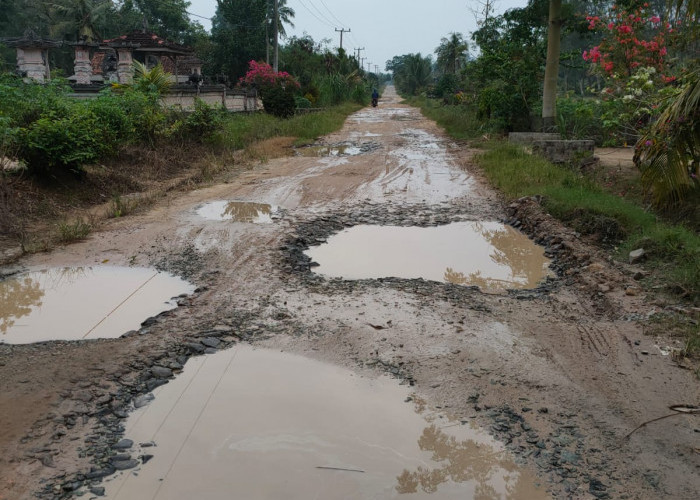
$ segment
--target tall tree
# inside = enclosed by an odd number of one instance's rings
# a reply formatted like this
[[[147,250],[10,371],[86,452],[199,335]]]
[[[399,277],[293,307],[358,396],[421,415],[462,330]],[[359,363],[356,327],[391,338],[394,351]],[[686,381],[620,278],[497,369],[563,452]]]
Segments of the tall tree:
[[[53,22],[50,28],[51,35],[62,39],[84,40],[90,42],[99,40],[106,22],[107,16],[113,6],[111,0],[55,0],[49,3],[53,16]]]
[[[217,0],[217,7],[215,15],[212,21],[212,37],[215,45],[212,54],[211,66],[214,71],[218,73],[227,75],[231,81],[235,81],[246,73],[249,61],[254,60],[261,60],[265,57],[266,47],[266,39],[265,30],[267,15],[267,0]]]
[[[201,25],[190,20],[187,10],[191,4],[186,0],[119,0],[117,7],[119,30],[121,32],[137,29],[146,29],[155,33],[162,37],[181,43],[186,41],[187,37],[191,35],[193,31],[197,31]]]
[[[466,42],[463,38],[462,34],[452,32],[448,38],[442,38],[440,46],[435,51],[437,58],[437,63],[438,67],[443,73],[455,75],[462,67],[466,61],[468,46]]]
[[[544,80],[542,109],[543,131],[551,131],[556,125],[556,106],[557,84],[559,69],[559,64],[561,41],[562,11],[562,0],[549,0],[548,42],[547,43],[547,55]]]
[[[277,28],[279,36],[286,39],[286,34],[285,25],[289,25],[293,29],[295,26],[292,21],[295,16],[295,10],[287,5],[287,0],[278,0],[278,17]],[[273,36],[274,30],[274,0],[267,0],[266,27],[266,62],[270,65],[270,52],[271,48],[274,44]]]

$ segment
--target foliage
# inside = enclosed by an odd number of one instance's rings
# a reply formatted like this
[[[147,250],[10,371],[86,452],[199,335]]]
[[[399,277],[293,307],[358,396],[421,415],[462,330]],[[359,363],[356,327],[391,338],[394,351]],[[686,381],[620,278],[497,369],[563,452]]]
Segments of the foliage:
[[[25,128],[20,130],[19,139],[19,155],[25,162],[30,171],[36,174],[53,176],[65,172],[80,173],[84,164],[96,161],[110,147],[109,130],[103,127],[99,119],[85,103],[75,103],[65,116],[57,116],[49,112]]]
[[[262,99],[265,111],[276,116],[285,118],[292,115],[296,107],[294,98],[300,87],[299,83],[287,72],[276,72],[269,64],[249,61],[249,69],[245,76],[241,78],[240,83],[257,89]]]
[[[461,68],[465,65],[467,59],[468,49],[468,44],[464,40],[462,34],[452,32],[448,38],[442,38],[440,46],[435,51],[437,58],[437,65],[440,71],[446,74],[456,75]]]
[[[267,13],[267,0],[217,0],[217,9],[212,21],[212,38],[214,45],[210,58],[210,67],[214,73],[226,75],[231,82],[235,82],[248,71],[249,60],[261,60],[265,58],[266,48],[265,25]]]
[[[700,189],[700,70],[696,70],[687,76],[677,95],[665,108],[648,132],[642,136],[636,147],[635,162],[641,169],[643,182],[647,188],[653,192],[655,202],[658,206],[673,204],[692,195],[698,196]]]
[[[432,61],[430,56],[424,57],[419,53],[397,56],[387,63],[387,70],[392,71],[394,76],[394,80],[397,90],[401,93],[413,96],[417,95],[427,87],[432,80]]]
[[[480,119],[488,123],[488,128],[497,131],[530,130],[530,116],[534,114],[533,108],[540,105],[541,97],[541,85],[544,73],[546,46],[547,0],[533,0],[524,8],[507,10],[503,15],[486,19],[472,37],[481,52],[478,58],[468,63],[465,69],[465,90],[469,100],[477,103]]]
[[[640,68],[654,68],[661,78],[667,82],[675,80],[673,76],[663,74],[668,70],[667,61],[667,39],[675,32],[670,23],[662,21],[659,16],[651,14],[647,3],[635,9],[627,10],[613,5],[611,15],[602,18],[598,16],[587,16],[588,29],[602,31],[604,35],[600,44],[583,53],[584,60],[593,64],[594,69],[604,76],[615,78],[631,77]]]
[[[133,86],[136,90],[147,94],[152,93],[159,96],[167,92],[172,85],[172,75],[164,70],[163,66],[159,64],[149,70],[146,65],[138,61],[134,61],[134,81]]]

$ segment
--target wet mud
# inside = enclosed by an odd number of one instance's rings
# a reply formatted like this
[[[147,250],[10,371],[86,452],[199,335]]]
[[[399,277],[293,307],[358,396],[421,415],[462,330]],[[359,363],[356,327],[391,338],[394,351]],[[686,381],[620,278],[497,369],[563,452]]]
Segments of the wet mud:
[[[652,423],[625,437],[642,423],[667,414],[671,405],[700,400],[697,380],[653,346],[674,349],[673,339],[645,336],[645,319],[665,306],[649,303],[635,279],[636,268],[618,263],[545,213],[535,197],[505,205],[485,184],[471,160],[476,151],[454,142],[388,90],[377,109],[364,109],[349,118],[342,130],[318,141],[327,145],[376,143],[382,147],[356,156],[287,156],[229,175],[217,184],[191,192],[177,192],[145,213],[113,220],[106,230],[52,253],[25,257],[19,267],[30,269],[96,266],[107,259],[113,265],[151,267],[185,277],[198,287],[191,296],[179,298],[177,308],[147,319],[138,329],[120,338],[0,345],[0,490],[9,498],[66,498],[99,496],[123,480],[128,484],[166,465],[201,488],[189,498],[200,497],[219,479],[217,463],[207,472],[194,457],[214,446],[223,464],[247,454],[255,463],[268,445],[270,465],[318,440],[282,439],[280,432],[245,437],[236,428],[223,430],[201,446],[183,437],[192,427],[192,413],[170,438],[150,431],[137,436],[139,414],[143,423],[171,388],[180,387],[199,367],[223,374],[236,349],[252,345],[272,351],[282,369],[289,353],[325,363],[345,374],[333,394],[305,399],[315,391],[289,398],[303,383],[282,392],[286,375],[259,361],[256,374],[233,379],[205,377],[200,391],[182,392],[205,417],[221,404],[225,415],[239,401],[246,408],[255,408],[268,386],[283,393],[265,398],[264,404],[285,403],[284,411],[273,410],[256,419],[243,410],[241,417],[261,426],[276,413],[292,416],[317,408],[306,420],[317,421],[323,399],[357,401],[345,375],[358,383],[388,384],[391,393],[376,403],[397,409],[397,422],[413,422],[409,437],[392,439],[387,448],[408,447],[418,455],[384,474],[390,494],[426,496],[460,490],[461,496],[530,498],[530,487],[539,482],[553,498],[696,498],[698,489],[697,416],[684,415]],[[473,286],[419,278],[388,277],[348,280],[318,275],[306,251],[329,243],[334,235],[361,225],[431,228],[493,220],[524,232],[551,263],[548,275],[534,287],[492,294]],[[260,200],[281,208],[274,224],[227,223],[197,216],[197,208],[220,200]],[[330,455],[313,462],[313,477],[359,488],[355,474],[366,476],[383,464],[367,466],[364,473],[335,469],[361,467],[359,460]],[[224,379],[241,391],[236,398],[226,396]],[[161,459],[178,446],[187,451],[171,461]],[[241,479],[230,494],[254,486]],[[384,429],[385,422],[377,418],[368,431]],[[343,416],[328,417],[321,425],[335,425]],[[322,435],[343,436],[335,428]],[[277,373],[281,386],[268,383]],[[324,378],[310,377],[308,388]],[[196,483],[211,472],[210,483]],[[408,409],[425,406],[419,415]],[[136,492],[131,498],[153,498]],[[356,416],[359,403],[347,412]]]

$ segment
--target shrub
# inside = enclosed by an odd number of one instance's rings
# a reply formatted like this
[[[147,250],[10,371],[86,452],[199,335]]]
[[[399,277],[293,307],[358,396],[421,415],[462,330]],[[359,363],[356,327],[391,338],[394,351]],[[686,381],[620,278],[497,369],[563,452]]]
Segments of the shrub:
[[[83,103],[75,103],[66,117],[55,117],[50,114],[37,120],[25,129],[21,129],[19,136],[19,155],[25,162],[32,173],[42,175],[54,175],[67,172],[81,173],[83,165],[97,160],[102,154],[113,146],[99,118]]]
[[[266,90],[262,98],[265,111],[268,113],[281,118],[287,118],[293,115],[296,108],[295,93],[295,89],[289,87],[277,86]]]
[[[296,96],[295,99],[295,104],[297,109],[308,109],[312,107],[312,103],[311,100],[305,97]]]

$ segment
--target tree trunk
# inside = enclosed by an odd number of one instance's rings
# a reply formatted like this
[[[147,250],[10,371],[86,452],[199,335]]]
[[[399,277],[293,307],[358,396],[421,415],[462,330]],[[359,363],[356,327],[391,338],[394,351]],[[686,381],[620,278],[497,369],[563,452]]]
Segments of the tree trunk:
[[[549,15],[548,36],[547,55],[545,72],[542,113],[543,125],[543,131],[548,132],[553,131],[556,125],[556,104],[557,84],[560,53],[560,35],[562,22],[561,18],[562,0],[549,0]]]

